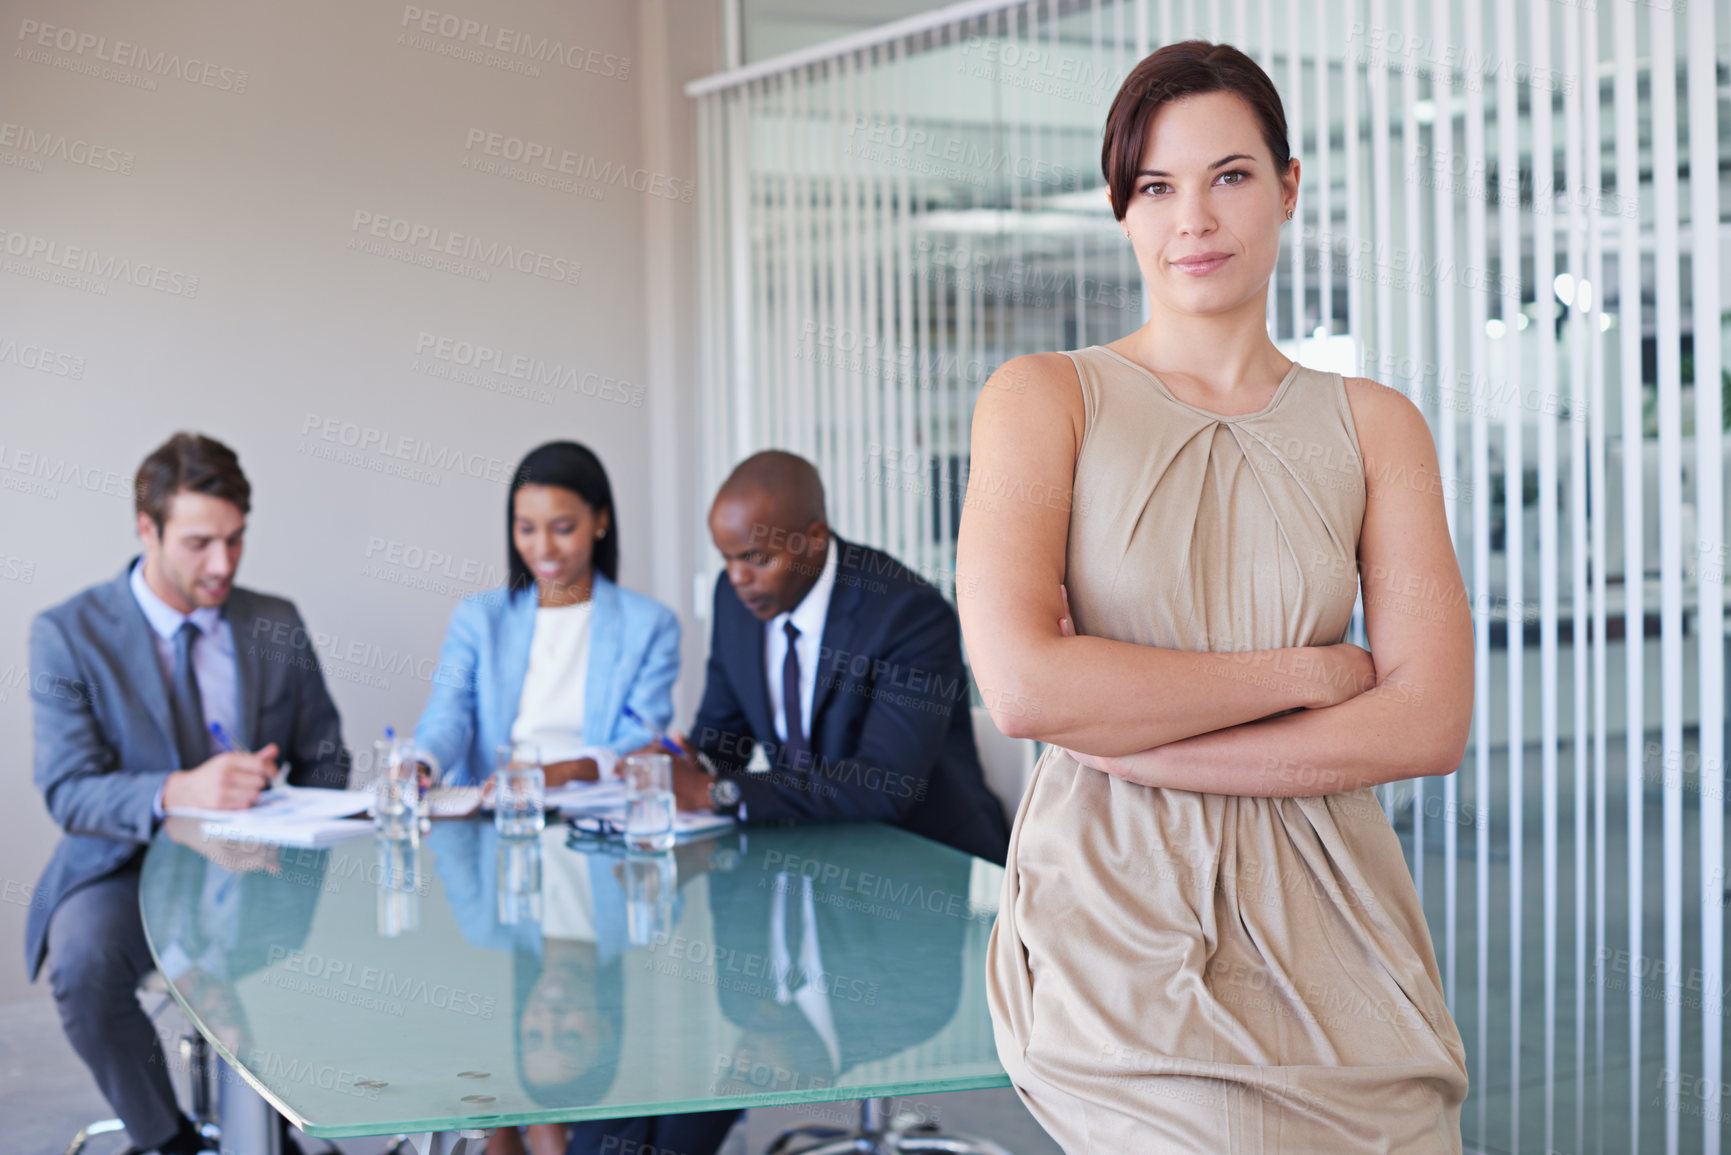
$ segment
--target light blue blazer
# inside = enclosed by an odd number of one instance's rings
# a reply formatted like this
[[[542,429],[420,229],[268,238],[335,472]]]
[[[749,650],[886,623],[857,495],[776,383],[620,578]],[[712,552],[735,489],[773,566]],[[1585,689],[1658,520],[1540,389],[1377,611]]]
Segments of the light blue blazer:
[[[502,587],[466,597],[452,614],[428,701],[414,733],[417,744],[437,756],[448,783],[481,783],[492,773],[495,748],[510,741],[528,666],[538,604],[537,590],[532,585],[511,595]],[[675,613],[654,599],[623,589],[596,572],[592,589],[593,606],[583,717],[584,742],[626,753],[651,741],[655,735],[622,715],[626,703],[650,725],[665,730],[673,717],[672,688],[678,672],[680,629]]]

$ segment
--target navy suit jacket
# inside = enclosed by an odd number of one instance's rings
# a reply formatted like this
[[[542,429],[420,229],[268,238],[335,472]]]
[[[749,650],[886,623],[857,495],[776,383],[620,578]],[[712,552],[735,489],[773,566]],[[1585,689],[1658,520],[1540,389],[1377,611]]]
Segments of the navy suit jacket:
[[[154,801],[169,773],[181,768],[173,728],[168,688],[159,665],[151,628],[129,585],[130,562],[116,579],[86,590],[34,617],[29,637],[35,780],[56,823],[65,831],[34,891],[26,925],[26,964],[33,980],[42,962],[50,916],[67,894],[122,869],[139,854],[155,832]],[[349,760],[342,739],[339,716],[325,685],[312,639],[291,601],[235,587],[226,601],[225,614],[233,635],[239,704],[237,744],[248,750],[274,743],[294,785],[341,787],[347,783]]]
[[[836,579],[821,640],[809,730],[812,764],[786,766],[769,702],[764,653],[765,624],[744,607],[724,574],[717,579],[707,680],[691,740],[715,762],[719,772],[738,781],[748,822],[884,821],[1001,865],[1007,851],[1008,827],[1001,806],[985,785],[972,732],[968,676],[961,654],[959,621],[954,609],[937,590],[885,553],[832,537],[830,547],[839,551]],[[754,747],[763,745],[769,770],[746,772]]]

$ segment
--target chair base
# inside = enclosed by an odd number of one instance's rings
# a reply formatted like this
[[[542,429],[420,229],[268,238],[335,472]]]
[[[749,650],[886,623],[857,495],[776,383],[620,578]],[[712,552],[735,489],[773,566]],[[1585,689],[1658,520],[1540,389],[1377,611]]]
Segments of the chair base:
[[[116,1133],[124,1130],[124,1123],[118,1117],[90,1123],[73,1137],[63,1155],[78,1155],[91,1139],[102,1135]],[[196,1118],[195,1123],[207,1149],[214,1151],[219,1148],[221,1136],[220,1127],[212,1121],[199,1122]]]
[[[210,1082],[212,1065],[208,1042],[193,1028],[179,1039],[178,1050],[187,1070],[190,1089],[190,1119],[198,1130],[207,1148],[214,1150],[220,1146],[221,1130],[211,1110]],[[88,1124],[75,1135],[63,1155],[79,1155],[91,1138],[124,1130],[124,1123],[116,1117]],[[158,972],[151,972],[141,985],[141,989],[150,993],[166,993],[166,984]],[[172,1001],[172,996],[164,994],[163,999],[149,1015],[154,1022]]]
[[[414,1155],[483,1155],[493,1129],[465,1129],[456,1131],[424,1133],[405,1136],[392,1151],[397,1153],[406,1151]]]
[[[94,1122],[87,1125],[74,1136],[65,1151],[64,1155],[78,1155],[91,1138],[124,1130],[124,1124],[117,1117]]]
[[[935,1125],[915,1122],[906,1124],[889,1116],[889,1099],[868,1099],[860,1101],[861,1123],[855,1131],[817,1124],[804,1124],[783,1132],[768,1148],[766,1155],[891,1155],[929,1153],[933,1155],[1011,1155],[1006,1149],[992,1141],[966,1136],[947,1136],[940,1133]]]

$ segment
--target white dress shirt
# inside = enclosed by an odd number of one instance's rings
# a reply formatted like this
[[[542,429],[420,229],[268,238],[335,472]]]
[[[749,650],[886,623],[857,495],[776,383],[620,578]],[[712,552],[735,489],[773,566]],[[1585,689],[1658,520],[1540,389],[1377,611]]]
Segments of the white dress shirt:
[[[190,659],[198,685],[206,729],[207,757],[223,751],[208,730],[209,723],[218,723],[233,741],[238,741],[238,686],[232,630],[220,607],[199,607],[184,615],[164,602],[146,583],[141,558],[130,571],[129,586],[152,630],[154,646],[168,695],[172,698],[174,691],[175,637],[183,622],[190,620],[201,631],[190,648]],[[153,803],[153,816],[159,820],[167,815],[162,803],[163,788],[159,788]]]
[[[777,872],[771,904],[770,959],[778,1004],[796,1006],[822,1041],[831,1061],[832,1073],[839,1073],[841,1065],[839,1038],[826,988],[830,976],[825,975],[818,936],[812,877],[803,873]],[[797,888],[798,895],[791,900],[800,905],[802,934],[800,943],[790,944],[787,940],[789,891]],[[791,981],[796,973],[799,977],[798,986]]]
[[[782,672],[787,643],[784,625],[789,619],[800,632],[796,647],[800,672],[801,719],[809,742],[822,636],[837,576],[838,551],[832,538],[827,546],[824,567],[817,581],[793,610],[778,615],[766,624],[764,643],[769,702],[778,739],[787,741]]]
[[[142,559],[131,568],[130,588],[152,629],[155,650],[169,697],[173,695],[176,633],[188,619],[200,630],[191,647],[191,662],[198,686],[207,731],[208,757],[223,752],[208,731],[209,723],[218,723],[233,741],[239,741],[238,716],[238,684],[233,633],[221,607],[198,607],[189,614],[181,614],[158,597],[145,581]]]

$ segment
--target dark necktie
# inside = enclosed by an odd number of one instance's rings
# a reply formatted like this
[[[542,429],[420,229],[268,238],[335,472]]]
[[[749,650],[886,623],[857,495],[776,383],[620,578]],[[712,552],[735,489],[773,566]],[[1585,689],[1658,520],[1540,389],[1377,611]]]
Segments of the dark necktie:
[[[205,727],[201,697],[192,661],[192,645],[202,632],[189,619],[181,625],[175,635],[175,659],[172,700],[174,732],[183,770],[197,767],[209,758],[209,741]]]
[[[801,632],[790,620],[784,623],[784,632],[787,642],[782,674],[786,739],[784,747],[786,764],[792,769],[808,769],[810,765],[809,745],[802,719],[800,667],[796,644]]]

